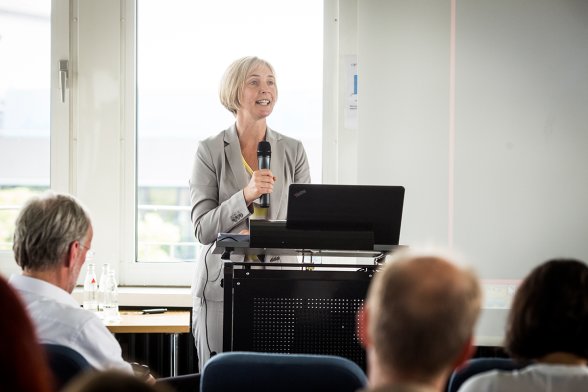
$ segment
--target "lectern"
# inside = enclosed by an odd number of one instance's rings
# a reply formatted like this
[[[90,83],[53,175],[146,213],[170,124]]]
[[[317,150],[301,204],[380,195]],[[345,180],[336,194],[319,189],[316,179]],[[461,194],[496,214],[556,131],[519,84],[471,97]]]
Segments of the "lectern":
[[[311,265],[291,264],[243,263],[226,262],[224,269],[224,334],[223,351],[242,351],[339,355],[352,360],[365,370],[366,366],[365,353],[358,340],[356,316],[364,301],[368,287],[376,269],[375,265],[335,265],[315,264]]]

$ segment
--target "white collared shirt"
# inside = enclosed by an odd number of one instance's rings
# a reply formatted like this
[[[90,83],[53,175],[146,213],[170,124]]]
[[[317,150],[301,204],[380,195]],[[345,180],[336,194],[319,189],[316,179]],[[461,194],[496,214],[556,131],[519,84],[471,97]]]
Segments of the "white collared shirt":
[[[54,285],[39,279],[21,275],[12,275],[9,282],[19,293],[35,326],[38,337],[41,343],[57,344],[69,347],[80,353],[89,363],[92,367],[99,370],[112,369],[118,369],[133,374],[130,364],[124,361],[121,354],[121,348],[118,342],[98,317],[92,312],[82,309],[75,299],[67,292]]]

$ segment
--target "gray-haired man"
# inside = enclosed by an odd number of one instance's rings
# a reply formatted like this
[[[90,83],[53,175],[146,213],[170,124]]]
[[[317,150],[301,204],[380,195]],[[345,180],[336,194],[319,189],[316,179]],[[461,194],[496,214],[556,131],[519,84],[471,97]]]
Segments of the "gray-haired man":
[[[96,315],[81,308],[71,295],[88,252],[92,245],[93,230],[89,215],[76,199],[67,195],[49,193],[40,197],[36,197],[28,201],[17,216],[13,247],[15,260],[22,269],[22,275],[13,275],[10,280],[11,285],[19,292],[35,325],[38,337],[42,343],[58,344],[70,347],[81,354],[95,369],[116,368],[132,374],[131,365],[122,359],[120,345]]]

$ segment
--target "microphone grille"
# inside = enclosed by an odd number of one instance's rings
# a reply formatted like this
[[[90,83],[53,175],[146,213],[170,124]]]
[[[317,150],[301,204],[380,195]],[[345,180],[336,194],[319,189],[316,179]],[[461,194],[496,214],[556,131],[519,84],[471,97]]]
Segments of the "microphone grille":
[[[258,145],[257,154],[259,156],[266,156],[271,155],[271,146],[269,142],[265,141],[261,141]]]

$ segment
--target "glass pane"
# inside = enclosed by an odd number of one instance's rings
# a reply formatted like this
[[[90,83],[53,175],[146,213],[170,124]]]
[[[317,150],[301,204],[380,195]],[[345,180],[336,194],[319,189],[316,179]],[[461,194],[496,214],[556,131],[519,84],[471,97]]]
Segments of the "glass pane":
[[[31,195],[43,192],[49,188],[50,164],[50,24],[51,2],[39,0],[23,2],[16,1],[0,3],[0,245],[0,251],[11,251],[14,228],[14,221],[20,207]]]
[[[268,121],[269,127],[302,141],[308,154],[313,182],[320,182],[322,137],[323,2],[315,0],[228,0],[206,1],[182,0],[141,0],[137,5],[137,152],[138,156],[137,171],[137,237],[138,261],[195,260],[198,251],[190,219],[190,202],[188,192],[188,181],[198,141],[229,127],[235,121],[232,115],[218,101],[218,85],[224,70],[234,60],[243,56],[254,55],[268,60],[275,67],[280,95],[276,106]]]

